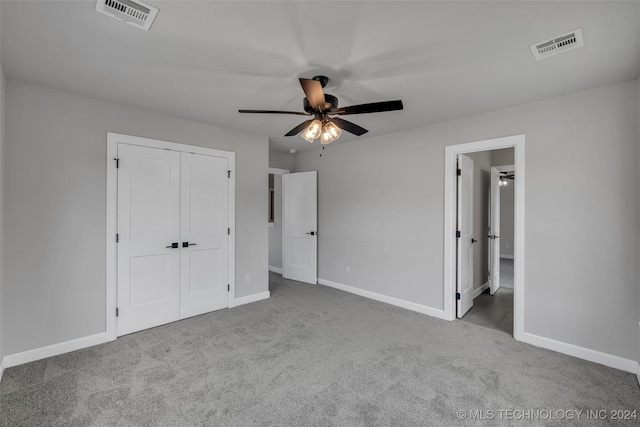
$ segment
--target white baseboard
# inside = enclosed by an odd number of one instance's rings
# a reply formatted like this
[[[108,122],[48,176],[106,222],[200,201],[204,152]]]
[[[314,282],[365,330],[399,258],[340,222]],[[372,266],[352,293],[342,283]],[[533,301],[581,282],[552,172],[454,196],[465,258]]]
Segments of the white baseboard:
[[[639,376],[639,384],[640,382],[640,371],[638,366],[638,362],[598,351],[562,342],[525,332],[522,341],[533,345],[555,351],[582,359],[600,364],[635,374]]]
[[[514,259],[514,255],[504,254],[500,254],[500,258],[510,259],[512,260]]]
[[[107,332],[97,334],[68,341],[9,355],[4,356],[3,363],[4,368],[8,368],[35,361],[54,356],[85,348],[111,341],[108,337]]]
[[[636,375],[638,380],[639,386],[640,384],[640,360],[638,360],[638,361],[636,364]],[[640,321],[639,324],[639,330],[638,328],[639,334],[639,339],[640,337]]]
[[[4,356],[0,362],[0,382],[4,369],[54,356],[89,347],[111,341],[107,333],[103,332],[98,334],[93,335],[47,346],[18,353]],[[236,299],[234,304],[229,307],[237,306],[269,298],[271,293],[268,291]]]
[[[490,285],[488,281],[487,281],[480,287],[473,291],[473,295],[472,296],[474,300],[477,297],[487,289],[489,289]]]
[[[270,298],[270,292],[268,291],[264,291],[266,292],[263,292],[247,296],[238,298],[236,298],[232,306],[230,307],[236,307],[242,305],[251,303]]]
[[[319,278],[317,283],[351,293],[378,301],[386,303],[413,311],[428,315],[434,317],[445,320],[450,320],[445,317],[444,310],[438,309],[388,296],[365,290]]]
[[[279,274],[283,275],[283,269],[281,268],[276,267],[272,266],[269,266],[269,271]]]

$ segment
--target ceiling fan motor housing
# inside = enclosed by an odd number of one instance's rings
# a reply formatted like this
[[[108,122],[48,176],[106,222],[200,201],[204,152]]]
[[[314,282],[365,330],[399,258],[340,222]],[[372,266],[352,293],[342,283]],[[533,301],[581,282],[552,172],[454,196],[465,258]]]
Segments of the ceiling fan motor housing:
[[[329,113],[335,111],[338,107],[338,100],[335,96],[328,94],[324,94],[325,102],[325,108],[322,109],[322,112]],[[312,113],[312,114],[317,112],[310,104],[306,96],[303,101],[303,105],[304,109],[307,113]]]
[[[315,76],[311,79],[317,81],[321,84],[322,89],[323,88],[326,87],[329,81],[329,78],[326,76]]]

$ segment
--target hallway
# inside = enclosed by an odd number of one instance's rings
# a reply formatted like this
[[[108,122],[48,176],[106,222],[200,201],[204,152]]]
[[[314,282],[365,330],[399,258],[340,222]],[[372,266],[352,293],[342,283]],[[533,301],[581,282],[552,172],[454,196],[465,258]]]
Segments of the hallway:
[[[496,293],[492,296],[488,289],[474,299],[472,308],[459,320],[494,329],[513,335],[513,309],[514,305],[513,298],[513,260],[501,258],[500,267],[500,273],[501,286]]]

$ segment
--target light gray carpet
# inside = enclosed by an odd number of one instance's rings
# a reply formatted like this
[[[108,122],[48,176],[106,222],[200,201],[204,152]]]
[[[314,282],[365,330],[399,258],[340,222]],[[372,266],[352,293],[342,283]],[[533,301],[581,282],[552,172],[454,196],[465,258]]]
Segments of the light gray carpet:
[[[535,410],[640,409],[640,389],[634,375],[520,343],[502,332],[459,321],[443,321],[322,286],[285,281],[273,275],[271,299],[209,314],[119,338],[114,342],[8,369],[0,387],[0,417],[2,426],[109,426],[237,426],[270,425],[296,426],[360,425],[364,426],[473,425],[471,421],[457,419],[458,410],[498,410]],[[579,425],[598,425],[602,422],[582,420]],[[637,425],[637,422],[618,422],[614,425]],[[548,422],[538,421],[525,425],[544,425]],[[567,424],[550,420],[551,425]]]

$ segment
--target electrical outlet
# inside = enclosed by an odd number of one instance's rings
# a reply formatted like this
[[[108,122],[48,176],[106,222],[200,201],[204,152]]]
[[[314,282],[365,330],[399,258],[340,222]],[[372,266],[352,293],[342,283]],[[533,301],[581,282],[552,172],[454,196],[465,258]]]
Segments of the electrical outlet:
[[[251,277],[250,273],[246,273],[248,274],[245,274],[245,283],[246,283],[250,282],[251,278]]]
[[[350,267],[348,264],[346,267],[346,273],[349,274],[350,274]]]

